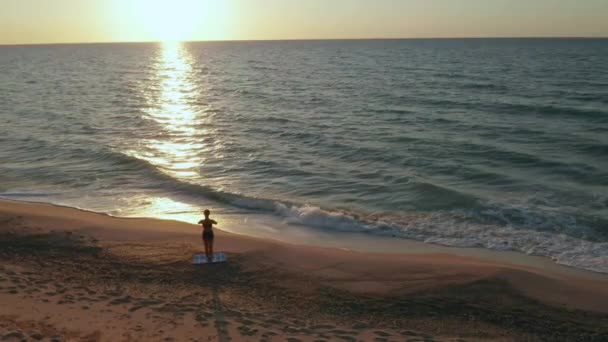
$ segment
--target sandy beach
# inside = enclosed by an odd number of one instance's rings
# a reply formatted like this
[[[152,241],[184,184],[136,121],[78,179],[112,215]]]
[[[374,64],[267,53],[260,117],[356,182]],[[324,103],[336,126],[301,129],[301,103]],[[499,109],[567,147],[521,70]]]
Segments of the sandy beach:
[[[148,219],[124,219],[65,207],[3,200],[0,205],[0,336],[5,341],[39,340],[52,341],[389,341],[608,341],[608,276],[584,272],[545,270],[529,266],[454,254],[394,254],[368,253],[293,245],[217,231],[216,250],[227,252],[231,260],[224,264],[197,266],[191,264],[192,256],[201,250],[200,227],[179,222]]]

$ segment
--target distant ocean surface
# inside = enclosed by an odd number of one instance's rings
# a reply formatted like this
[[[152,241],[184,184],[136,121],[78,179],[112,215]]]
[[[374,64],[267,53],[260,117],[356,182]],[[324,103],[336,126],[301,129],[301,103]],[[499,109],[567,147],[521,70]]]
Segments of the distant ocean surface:
[[[421,40],[230,42],[167,44],[100,44],[0,47],[0,197],[65,204],[120,216],[150,216],[194,221],[207,206],[219,217],[241,217],[243,223],[262,218],[290,226],[391,236],[445,245],[519,251],[553,258],[557,263],[608,273],[608,39],[439,39]]]

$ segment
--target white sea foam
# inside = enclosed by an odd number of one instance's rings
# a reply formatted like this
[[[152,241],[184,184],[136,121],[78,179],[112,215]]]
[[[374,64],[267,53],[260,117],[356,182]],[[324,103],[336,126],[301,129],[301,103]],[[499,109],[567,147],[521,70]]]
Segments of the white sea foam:
[[[393,215],[379,215],[364,217],[356,217],[351,213],[327,210],[309,205],[298,205],[275,202],[250,200],[247,205],[250,209],[258,205],[266,210],[271,209],[274,214],[282,217],[286,223],[310,226],[324,229],[354,232],[362,232],[385,236],[392,236],[422,241],[428,243],[457,247],[475,247],[506,251],[518,251],[531,255],[548,257],[560,264],[608,274],[608,243],[590,241],[554,232],[540,231],[508,225],[478,223],[450,213],[417,213]]]

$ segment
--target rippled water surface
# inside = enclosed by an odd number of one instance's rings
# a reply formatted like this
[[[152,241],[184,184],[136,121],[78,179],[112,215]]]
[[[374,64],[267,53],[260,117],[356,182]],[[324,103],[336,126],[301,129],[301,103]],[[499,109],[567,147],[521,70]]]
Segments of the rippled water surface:
[[[61,203],[124,216],[151,216],[193,220],[204,206],[213,208],[217,216],[239,217],[244,221],[262,215],[289,225],[394,236],[454,246],[475,246],[549,256],[561,263],[608,273],[608,39],[476,39],[470,40],[315,41],[158,44],[115,44],[0,47],[0,197]]]

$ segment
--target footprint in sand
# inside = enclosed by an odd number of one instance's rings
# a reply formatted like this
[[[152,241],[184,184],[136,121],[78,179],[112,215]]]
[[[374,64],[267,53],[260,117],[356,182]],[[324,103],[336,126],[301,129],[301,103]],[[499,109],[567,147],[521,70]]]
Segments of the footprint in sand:
[[[244,319],[246,320],[239,320],[237,319],[236,321],[241,323],[245,325],[254,325],[255,323],[255,322],[250,320]]]
[[[357,335],[357,332],[352,331],[348,331],[336,329],[329,332],[335,335]]]
[[[3,334],[2,340],[9,341],[19,341],[26,340],[26,336],[22,333],[18,331],[11,331],[4,335]]]
[[[367,324],[360,322],[356,323],[352,326],[352,329],[359,330],[363,330],[368,328],[369,326]]]
[[[327,330],[334,329],[337,327],[330,325],[316,325],[309,328],[316,330]]]
[[[246,326],[240,326],[236,329],[244,336],[253,336],[257,335],[258,331],[258,329],[254,329]]]

